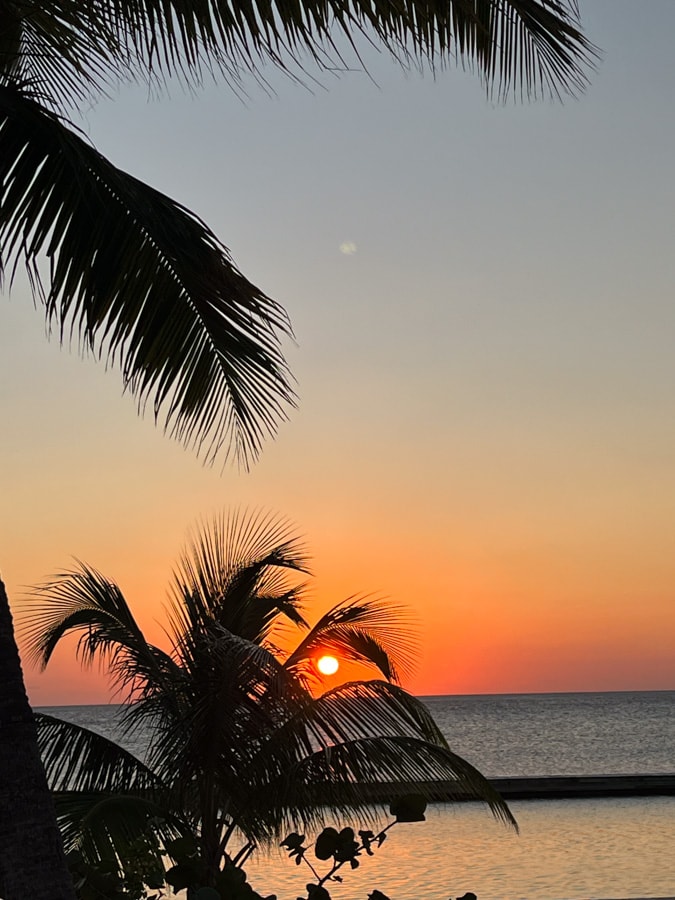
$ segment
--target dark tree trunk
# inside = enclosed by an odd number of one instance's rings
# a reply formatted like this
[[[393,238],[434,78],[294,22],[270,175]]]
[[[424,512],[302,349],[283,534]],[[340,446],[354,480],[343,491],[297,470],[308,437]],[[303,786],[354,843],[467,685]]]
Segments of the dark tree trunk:
[[[66,863],[53,803],[40,757],[32,712],[27,699],[18,651],[14,637],[11,613],[4,585],[0,580],[0,897],[4,900],[75,900],[75,893]]]

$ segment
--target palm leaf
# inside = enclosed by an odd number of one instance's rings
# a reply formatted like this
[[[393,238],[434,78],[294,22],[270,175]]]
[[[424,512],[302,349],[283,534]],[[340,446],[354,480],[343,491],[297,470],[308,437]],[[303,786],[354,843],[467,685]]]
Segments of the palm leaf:
[[[157,857],[160,862],[160,846],[175,837],[188,832],[188,825],[176,816],[175,808],[170,805],[171,792],[154,772],[127,750],[104,736],[71,722],[41,713],[34,713],[41,756],[50,787],[54,794],[57,817],[66,850],[79,849],[91,863],[101,859],[124,860],[125,850],[141,837],[153,837],[157,843]]]
[[[54,108],[77,104],[104,91],[109,84],[124,76],[129,60],[124,61],[123,34],[106,26],[106,18],[99,2],[97,15],[87,15],[87,7],[93,5],[77,0],[61,0],[57,3],[46,4],[40,0],[24,0],[19,4],[4,4],[0,34],[0,84],[21,84],[36,99]]]
[[[101,91],[109,81],[132,77],[159,81],[176,74],[192,85],[200,83],[205,74],[223,73],[234,86],[241,86],[242,75],[258,72],[268,61],[288,72],[303,72],[308,56],[321,67],[347,67],[341,47],[354,49],[355,34],[380,43],[402,64],[427,62],[433,67],[453,59],[477,68],[487,83],[503,96],[513,90],[529,94],[575,92],[583,89],[597,52],[580,30],[576,0],[407,0],[394,6],[386,0],[305,0],[300,4],[274,4],[243,0],[233,5],[225,0],[197,3],[181,0],[64,0],[56,5],[24,0],[20,13],[23,36],[21,73],[39,84],[45,97],[76,100],[87,90]]]
[[[156,793],[165,790],[163,783],[153,771],[128,751],[113,741],[97,733],[71,722],[42,713],[34,713],[41,756],[51,791],[60,792],[111,793],[119,792]]]
[[[453,58],[476,68],[502,96],[514,89],[529,94],[575,92],[583,89],[597,51],[580,30],[576,0],[405,0],[394,5],[387,0],[305,0],[301,3],[267,3],[256,0],[241,0],[235,4],[220,0],[197,4],[184,0],[112,0],[106,6],[118,31],[127,33],[137,58],[151,71],[174,72],[199,80],[205,70],[220,69],[236,83],[242,72],[253,71],[268,61],[286,70],[303,69],[307,55],[322,66],[346,66],[338,46],[354,48],[354,36],[358,34],[379,42],[404,64],[411,62],[443,63]]]
[[[330,746],[358,739],[379,736],[410,736],[447,749],[447,742],[425,705],[400,687],[388,682],[369,680],[343,684],[315,698],[289,718],[275,737],[279,739],[298,729],[309,732],[314,742]]]
[[[245,465],[257,455],[266,436],[273,434],[293,398],[278,336],[290,332],[286,315],[278,305],[245,279],[232,263],[228,251],[192,212],[112,165],[57,118],[18,89],[0,86],[0,182],[2,189],[0,240],[5,255],[4,264],[13,272],[20,258],[25,260],[37,298],[44,302],[49,321],[55,323],[61,335],[77,333],[81,345],[121,367],[125,386],[135,395],[142,411],[150,402],[156,420],[163,418],[166,430],[187,446],[196,447],[209,462],[219,453],[232,454]],[[45,292],[38,262],[44,255],[50,260],[49,289]]]
[[[368,681],[343,685],[306,704],[299,704],[294,713],[250,761],[249,768],[261,768],[269,780],[259,789],[261,778],[246,774],[246,781],[250,786],[247,809],[239,813],[239,819],[246,822],[257,815],[267,830],[258,840],[271,840],[285,827],[311,827],[324,822],[328,815],[348,816],[359,811],[365,814],[407,793],[419,792],[431,799],[460,800],[474,799],[486,803],[496,817],[515,827],[515,821],[506,804],[486,779],[468,762],[451,751],[444,737],[425,706],[398,686],[385,682]],[[307,739],[313,749],[307,754]],[[295,755],[295,764],[288,763]]]
[[[286,706],[284,721],[256,746],[256,750],[238,763],[239,777],[247,787],[245,803],[233,805],[232,812],[241,829],[257,842],[270,842],[286,827],[308,827],[324,821],[327,814],[321,807],[325,804],[334,812],[379,806],[396,795],[418,789],[428,794],[433,789],[427,782],[442,776],[448,800],[452,794],[458,777],[449,773],[448,760],[460,769],[464,762],[451,753],[442,734],[425,706],[398,686],[385,682],[368,681],[342,685],[316,699],[305,693]],[[324,772],[320,785],[304,785],[302,773],[318,759],[330,760],[342,747],[378,746],[379,740],[392,741],[404,748],[414,747],[415,758],[402,757],[406,764],[395,769],[395,759],[385,755],[382,770],[362,771],[357,780],[350,775],[341,794],[337,786],[340,774],[335,772],[336,786]],[[444,768],[440,769],[433,748],[446,752]],[[466,789],[474,790],[473,767],[465,770],[471,777]],[[495,798],[482,780],[479,788],[496,803]],[[376,794],[366,785],[381,784],[385,786]],[[425,746],[432,753],[431,762],[423,755]],[[340,804],[334,802],[339,794]]]
[[[44,669],[61,639],[67,634],[80,634],[76,653],[84,665],[91,665],[97,657],[102,664],[106,664],[120,688],[125,688],[130,698],[146,685],[162,682],[174,674],[175,664],[169,655],[146,641],[119,587],[94,569],[80,562],[77,568],[60,574],[50,581],[35,588],[33,595],[24,602],[25,613],[20,632],[26,641],[28,658]]]
[[[383,598],[352,597],[337,604],[321,617],[286,660],[285,668],[310,681],[316,678],[313,661],[320,653],[333,652],[336,656],[377,669],[385,678],[397,681],[412,670],[417,644],[405,610]]]
[[[398,686],[387,682],[363,681],[342,685],[317,698],[304,691],[296,694],[291,702],[284,703],[283,714],[257,743],[257,752],[245,758],[241,776],[248,785],[265,787],[269,783],[285,779],[297,763],[310,757],[321,748],[331,751],[334,747],[355,741],[380,737],[409,737],[447,749],[447,742],[425,706]],[[286,702],[291,699],[287,693]]]
[[[517,824],[506,803],[484,777],[469,763],[448,749],[415,738],[386,736],[357,740],[318,751],[311,757],[298,764],[288,776],[288,793],[280,792],[280,805],[295,811],[295,816],[302,815],[302,799],[307,804],[320,803],[342,814],[390,802],[394,798],[415,791],[431,798],[438,796],[440,783],[446,800],[476,800],[486,803],[495,817],[517,829]]]
[[[165,845],[175,838],[191,834],[190,827],[162,805],[152,800],[122,793],[111,795],[78,792],[57,794],[55,798],[56,813],[66,853],[78,849],[90,863],[106,860],[115,861],[124,873],[125,860],[134,858],[128,851],[142,838],[153,842],[148,847],[154,845],[155,856],[158,867],[162,866]]]
[[[214,517],[210,523],[202,523],[191,537],[174,574],[172,589],[172,622],[176,634],[181,634],[213,621],[243,638],[259,643],[267,639],[279,616],[283,616],[297,625],[308,627],[300,613],[302,585],[290,584],[288,574],[307,572],[307,552],[287,520],[260,512],[247,513],[241,509]]]

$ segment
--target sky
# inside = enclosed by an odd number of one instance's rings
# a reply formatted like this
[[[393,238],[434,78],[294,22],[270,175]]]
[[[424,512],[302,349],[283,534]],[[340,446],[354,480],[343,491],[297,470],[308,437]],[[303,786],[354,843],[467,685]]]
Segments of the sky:
[[[345,596],[371,591],[408,606],[419,624],[420,649],[417,670],[404,686],[418,694],[675,689],[675,255],[673,251],[675,135],[675,4],[669,1],[581,0],[582,24],[603,55],[586,92],[576,100],[496,104],[469,71],[405,72],[385,55],[366,50],[367,74],[355,70],[302,87],[268,68],[269,93],[251,83],[246,101],[219,83],[190,96],[176,86],[160,101],[131,86],[85,112],[78,124],[109,159],[196,211],[229,247],[240,270],[288,309],[296,335],[285,351],[297,383],[298,405],[250,472],[206,467],[152,424],[122,392],[119,373],[45,339],[45,324],[22,281],[0,299],[1,494],[0,569],[16,614],[31,587],[82,558],[118,582],[150,638],[161,642],[167,586],[188,531],[197,520],[232,507],[272,510],[291,519],[312,550],[311,620]],[[58,652],[45,675],[26,669],[26,683],[35,706],[104,702],[110,697],[103,674],[80,672],[70,645]]]

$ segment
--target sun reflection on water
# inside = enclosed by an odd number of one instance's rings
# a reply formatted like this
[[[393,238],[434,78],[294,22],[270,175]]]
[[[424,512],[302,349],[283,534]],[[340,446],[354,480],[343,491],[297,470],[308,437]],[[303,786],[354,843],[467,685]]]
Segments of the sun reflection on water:
[[[479,806],[430,806],[426,823],[396,827],[381,849],[357,870],[344,872],[344,883],[329,885],[332,900],[357,900],[377,888],[395,900],[446,900],[472,890],[480,900],[520,900],[550,900],[554,898],[661,897],[672,896],[675,883],[675,797],[515,802],[510,805],[521,827],[520,837],[494,821]],[[273,853],[249,866],[250,882],[261,893],[277,892],[280,900],[292,900],[302,892],[310,874],[289,863],[285,857]]]

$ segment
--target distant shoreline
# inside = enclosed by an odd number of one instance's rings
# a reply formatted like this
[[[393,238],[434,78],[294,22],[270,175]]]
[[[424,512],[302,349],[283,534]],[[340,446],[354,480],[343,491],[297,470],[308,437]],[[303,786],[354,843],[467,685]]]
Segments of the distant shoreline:
[[[448,699],[476,699],[480,698],[491,699],[526,698],[586,696],[619,696],[665,694],[675,694],[675,688],[643,689],[635,689],[607,690],[545,691],[487,693],[415,694],[415,698],[422,701]],[[121,707],[127,704],[111,701],[102,700],[97,702],[79,703],[53,703],[49,704],[34,702],[30,704],[37,711],[86,707]]]
[[[639,797],[650,796],[675,796],[675,773],[658,774],[584,776],[508,777],[490,778],[490,783],[506,799],[524,799],[587,798],[631,796]]]
[[[539,776],[493,777],[487,779],[505,800],[538,800],[627,797],[675,796],[675,772],[662,774]],[[420,784],[411,784],[404,789],[423,793],[433,802],[481,802],[472,797],[458,793],[457,784],[452,782],[432,782]],[[401,793],[401,786],[397,785],[394,793],[390,784],[369,786],[373,802],[387,802],[392,795]]]

